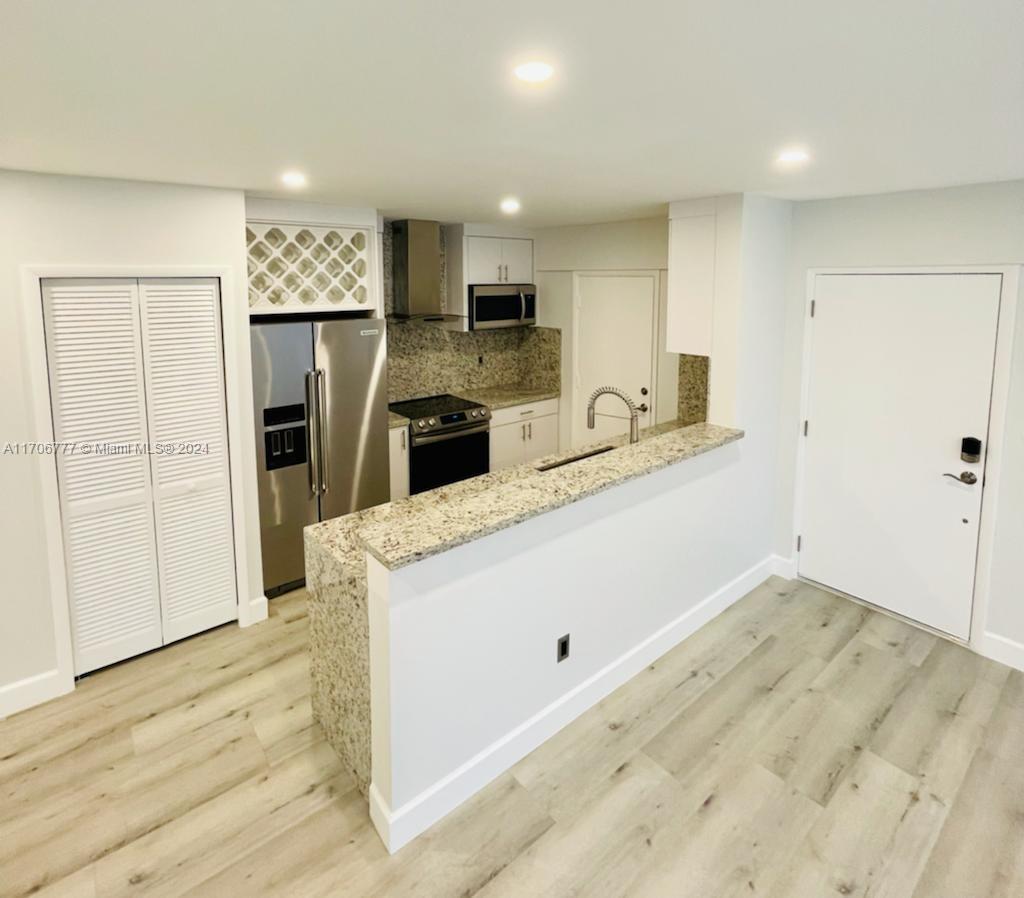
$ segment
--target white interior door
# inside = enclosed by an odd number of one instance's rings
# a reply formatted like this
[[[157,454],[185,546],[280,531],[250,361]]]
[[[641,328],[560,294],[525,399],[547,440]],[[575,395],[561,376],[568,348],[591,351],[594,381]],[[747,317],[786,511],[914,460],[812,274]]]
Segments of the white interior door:
[[[815,280],[801,528],[799,574],[962,639],[969,636],[985,460],[972,464],[961,460],[961,439],[976,436],[986,445],[1001,284],[999,274],[818,275]],[[944,475],[964,472],[978,478],[972,485]]]
[[[237,605],[218,285],[217,279],[150,279],[141,281],[140,289],[150,440],[161,593],[164,640],[169,642],[237,618]]]
[[[657,272],[630,272],[626,273],[577,273],[575,278],[576,332],[576,370],[572,430],[574,446],[629,432],[629,414],[625,404],[615,396],[602,396],[597,403],[596,428],[592,430],[587,429],[586,408],[588,399],[596,388],[607,385],[623,389],[637,405],[645,404],[649,410],[640,415],[640,427],[653,423],[650,410],[654,405],[654,347],[656,336],[658,284]]]
[[[137,285],[134,280],[81,280],[44,281],[43,304],[55,440],[62,446],[56,457],[76,675],[161,646],[162,636],[151,486],[146,455],[140,448],[148,442]]]

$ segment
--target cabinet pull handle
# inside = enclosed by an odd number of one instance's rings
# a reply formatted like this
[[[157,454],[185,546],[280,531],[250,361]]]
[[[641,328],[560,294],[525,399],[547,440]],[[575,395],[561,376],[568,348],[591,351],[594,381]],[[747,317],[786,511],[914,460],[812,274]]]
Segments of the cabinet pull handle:
[[[525,424],[521,425],[522,441],[526,441],[527,437],[526,436],[526,426]]]
[[[497,267],[497,278],[499,282],[502,280],[502,267],[500,263],[499,263]]]
[[[505,277],[504,279],[506,283],[507,283],[509,279],[508,268],[508,264],[505,264],[504,267]]]
[[[529,439],[532,441],[532,422],[529,422],[527,426],[528,426]]]
[[[404,452],[406,448],[406,431],[403,429],[401,432],[401,448]]]

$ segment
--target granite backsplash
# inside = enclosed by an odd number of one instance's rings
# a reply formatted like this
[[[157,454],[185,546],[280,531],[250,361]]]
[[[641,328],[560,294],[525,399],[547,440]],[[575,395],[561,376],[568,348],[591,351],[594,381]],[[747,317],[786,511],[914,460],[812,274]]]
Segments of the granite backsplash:
[[[681,354],[679,358],[678,402],[678,419],[684,425],[706,422],[708,405],[708,384],[709,358],[704,356],[688,355]]]
[[[477,389],[514,384],[527,389],[560,390],[561,332],[554,328],[524,327],[487,331],[460,332],[446,330],[437,325],[415,320],[403,322],[391,320],[388,329],[388,382],[389,403],[464,389]]]

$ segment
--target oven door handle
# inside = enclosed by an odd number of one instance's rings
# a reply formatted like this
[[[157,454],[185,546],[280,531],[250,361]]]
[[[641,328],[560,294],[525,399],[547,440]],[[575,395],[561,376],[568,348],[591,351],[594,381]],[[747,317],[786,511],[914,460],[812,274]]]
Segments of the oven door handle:
[[[461,429],[447,433],[432,435],[412,435],[411,442],[413,448],[424,445],[441,442],[454,439],[461,437],[482,433],[489,431],[489,422],[484,424]]]

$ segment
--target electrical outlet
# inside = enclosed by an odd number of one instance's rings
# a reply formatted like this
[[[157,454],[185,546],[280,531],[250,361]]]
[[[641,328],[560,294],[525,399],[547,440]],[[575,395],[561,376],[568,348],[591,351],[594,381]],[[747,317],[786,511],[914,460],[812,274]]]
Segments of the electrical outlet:
[[[569,647],[570,638],[570,634],[566,634],[557,640],[557,662],[559,663],[565,660],[569,657],[570,645]]]
[[[483,366],[484,362],[484,358],[481,354],[479,357],[478,355],[478,364]]]

